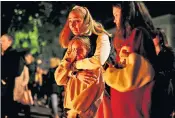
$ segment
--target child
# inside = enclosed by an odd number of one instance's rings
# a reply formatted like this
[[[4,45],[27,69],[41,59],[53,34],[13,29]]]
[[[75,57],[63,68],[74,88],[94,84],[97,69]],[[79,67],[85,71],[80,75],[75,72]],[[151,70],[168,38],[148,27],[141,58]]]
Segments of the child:
[[[76,117],[85,118],[93,118],[95,115],[99,105],[100,104],[104,89],[104,83],[102,77],[101,68],[96,68],[95,66],[93,70],[85,70],[87,71],[91,71],[94,75],[98,77],[95,81],[93,79],[85,83],[78,78],[77,79],[76,72],[78,71],[82,71],[80,70],[76,70],[74,67],[74,63],[75,61],[83,59],[87,57],[88,53],[90,50],[90,43],[89,38],[85,37],[75,37],[69,42],[68,49],[59,67],[56,69],[55,74],[55,79],[58,85],[66,85],[66,88],[64,102],[64,108],[66,109],[68,116],[68,118],[78,118]]]

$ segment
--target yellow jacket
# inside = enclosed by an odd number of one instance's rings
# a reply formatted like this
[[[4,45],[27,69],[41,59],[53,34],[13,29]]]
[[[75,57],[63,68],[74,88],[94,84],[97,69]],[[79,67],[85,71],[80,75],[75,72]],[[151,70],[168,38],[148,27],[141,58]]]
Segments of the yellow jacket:
[[[58,68],[56,69],[55,74],[55,79],[58,85],[66,85],[65,95],[64,102],[64,108],[68,108],[69,109],[75,113],[78,114],[84,118],[90,118],[94,116],[101,101],[101,99],[104,89],[104,83],[102,77],[101,70],[97,69],[94,70],[94,74],[95,74],[99,77],[98,80],[98,81],[90,83],[92,84],[87,85],[83,83],[78,79],[74,77],[68,77],[70,70],[71,72],[70,63],[63,59],[63,60]]]

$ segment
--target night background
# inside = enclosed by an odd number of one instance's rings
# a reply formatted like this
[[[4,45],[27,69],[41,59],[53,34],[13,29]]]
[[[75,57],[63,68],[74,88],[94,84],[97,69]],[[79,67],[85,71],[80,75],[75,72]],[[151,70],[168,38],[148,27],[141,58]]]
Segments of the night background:
[[[13,43],[13,48],[17,49],[21,49],[25,48],[29,49],[34,56],[43,60],[47,60],[51,57],[55,56],[61,58],[62,58],[64,50],[60,46],[58,42],[58,37],[60,32],[64,25],[69,12],[74,5],[79,5],[86,6],[89,10],[93,18],[98,21],[102,23],[107,30],[115,27],[113,22],[112,9],[112,4],[118,2],[110,1],[112,2],[101,1],[103,2],[97,1],[53,1],[49,2],[45,1],[3,1],[1,4],[1,35],[7,33],[13,36],[15,40],[14,45]],[[146,1],[145,3],[150,13],[153,18],[159,16],[166,14],[175,14],[175,9],[174,11],[175,2],[168,2],[158,1],[154,2],[150,1]]]
[[[110,27],[108,28],[112,27],[107,25],[107,24],[112,21],[113,16],[112,15],[112,7],[111,9],[112,3],[118,2],[110,1],[112,2],[100,1],[67,1],[69,2],[63,1],[56,1],[48,2],[44,1],[47,3],[49,3],[53,5],[52,7],[53,13],[51,13],[59,18],[59,14],[60,10],[67,9],[71,9],[73,5],[82,5],[87,7],[90,11],[94,19],[95,19],[101,22],[106,28]],[[4,1],[6,2],[3,1],[1,5],[1,15],[2,21],[1,34],[6,33],[8,28],[11,23],[11,20],[14,15],[14,9],[25,9],[26,11],[26,15],[25,13],[24,19],[30,15],[34,15],[35,13],[39,13],[40,10],[38,10],[44,8],[44,6],[40,6],[41,2],[29,1],[24,2],[22,1]],[[147,1],[143,2],[145,3],[152,17],[154,17],[166,14],[175,14],[174,5],[175,7],[175,2],[171,1]]]

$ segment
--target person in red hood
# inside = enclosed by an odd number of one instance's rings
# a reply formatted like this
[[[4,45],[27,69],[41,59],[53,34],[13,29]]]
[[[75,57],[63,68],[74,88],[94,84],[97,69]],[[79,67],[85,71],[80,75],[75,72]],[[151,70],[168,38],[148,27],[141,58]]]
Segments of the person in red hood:
[[[154,30],[150,30],[153,26],[152,22],[147,22],[147,19],[144,19],[145,15],[147,15],[142,12],[148,12],[146,8],[142,2],[131,2],[126,1],[120,3],[122,4],[117,4],[113,5],[113,10],[114,22],[116,25],[116,32],[115,36],[113,40],[113,44],[116,54],[116,65],[118,66],[113,65],[113,66],[107,68],[103,76],[107,85],[110,86],[111,108],[107,105],[103,104],[103,112],[108,111],[109,108],[112,112],[107,114],[112,114],[112,116],[108,116],[107,117],[105,113],[104,116],[100,116],[100,118],[104,117],[123,118],[150,118],[151,114],[150,112],[151,108],[151,100],[153,87],[155,82],[154,77],[155,79],[156,67],[156,54],[153,42],[152,40],[154,36]]]

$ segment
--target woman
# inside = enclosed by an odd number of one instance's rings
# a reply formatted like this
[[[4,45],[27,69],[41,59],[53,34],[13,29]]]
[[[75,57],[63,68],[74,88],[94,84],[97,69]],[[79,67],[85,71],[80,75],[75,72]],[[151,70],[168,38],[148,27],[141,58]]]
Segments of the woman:
[[[25,50],[23,51],[20,52],[20,53],[23,58],[24,67],[22,72],[20,76],[16,77],[15,81],[14,94],[14,101],[16,101],[20,103],[19,106],[21,109],[24,109],[25,116],[26,118],[30,118],[30,107],[29,105],[25,105],[21,102],[23,102],[22,99],[24,97],[24,93],[27,88],[28,90],[29,76],[29,70],[27,66],[31,64],[32,62],[28,57],[30,56],[28,55],[32,55],[28,52],[30,51]],[[33,105],[33,101],[32,96],[30,96],[31,98],[31,105]]]
[[[90,50],[90,43],[88,38],[86,37],[74,37],[74,39],[69,42],[69,44],[67,52],[60,65],[56,70],[55,75],[55,79],[58,85],[64,85],[66,86],[64,103],[64,107],[67,112],[67,117],[70,118],[78,118],[76,117],[85,118],[93,118],[95,115],[98,108],[101,97],[103,95],[104,87],[104,82],[102,78],[102,75],[101,68],[97,67],[98,68],[91,69],[91,71],[92,77],[98,78],[95,80],[91,78],[88,80],[83,80],[86,82],[82,82],[80,78],[77,78],[76,74],[74,74],[70,76],[69,75],[71,71],[74,71],[74,73],[78,71],[73,65],[74,62],[85,58],[88,54]]]
[[[114,21],[117,30],[115,36],[113,40],[113,44],[117,54],[116,59],[116,63],[120,66],[114,67],[109,67],[104,74],[104,78],[106,83],[111,87],[111,102],[112,114],[114,118],[140,118],[144,117],[145,118],[149,118],[150,116],[151,94],[154,83],[155,68],[156,56],[155,49],[153,44],[151,32],[148,28],[149,25],[146,24],[144,20],[145,20],[140,8],[142,2],[123,2],[120,4],[113,5],[113,9]]]
[[[67,48],[68,44],[70,40],[74,36],[86,36],[90,38],[91,50],[88,55],[88,58],[86,58],[82,60],[77,61],[75,65],[77,69],[91,69],[91,67],[97,66],[101,67],[100,66],[104,64],[108,57],[110,52],[110,47],[109,36],[111,36],[103,27],[102,25],[94,20],[93,19],[89,11],[86,7],[76,6],[71,10],[71,11],[69,14],[68,19],[61,33],[60,32],[59,40],[60,44],[63,48]],[[77,76],[83,75],[84,72],[80,73],[79,72]]]
[[[156,79],[157,79],[155,84],[153,96],[153,103],[152,108],[153,118],[156,117],[163,117],[168,118],[175,108],[175,101],[174,94],[175,96],[174,90],[175,86],[174,88],[174,77],[175,69],[173,64],[174,62],[174,53],[172,49],[168,45],[167,38],[166,40],[166,35],[163,29],[159,28],[157,28],[157,35],[153,40],[156,51],[157,56],[158,68],[158,73]]]

